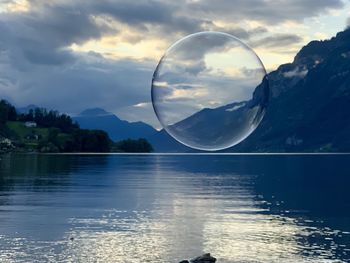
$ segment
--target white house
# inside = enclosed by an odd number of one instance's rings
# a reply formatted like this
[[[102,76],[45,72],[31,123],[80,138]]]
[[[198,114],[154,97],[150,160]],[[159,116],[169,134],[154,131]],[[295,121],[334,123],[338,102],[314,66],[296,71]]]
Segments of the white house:
[[[36,122],[28,121],[26,123],[25,121],[25,126],[28,128],[33,128],[37,127],[37,123]]]

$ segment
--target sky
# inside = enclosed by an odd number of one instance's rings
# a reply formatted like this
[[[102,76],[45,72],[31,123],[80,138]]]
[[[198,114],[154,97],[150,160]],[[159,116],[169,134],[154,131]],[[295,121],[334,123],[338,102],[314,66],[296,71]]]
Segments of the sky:
[[[151,83],[154,70],[165,51],[176,41],[190,34],[202,31],[219,31],[231,34],[239,38],[253,48],[269,71],[276,69],[280,64],[292,62],[298,50],[312,40],[321,40],[329,38],[345,28],[350,21],[350,0],[215,0],[185,0],[169,1],[163,0],[153,1],[139,0],[135,1],[125,0],[56,0],[50,1],[0,0],[0,97],[9,101],[19,107],[34,104],[74,115],[88,108],[100,107],[130,121],[143,121],[160,128],[151,104]]]
[[[262,81],[266,74],[266,72],[261,62],[254,52],[247,46],[237,39],[228,34],[207,31],[205,32],[193,34],[181,40],[168,49],[161,61],[154,76],[152,94],[156,111],[159,118],[163,125],[170,126],[187,118],[205,108],[214,108],[248,101],[252,99],[255,90]]]

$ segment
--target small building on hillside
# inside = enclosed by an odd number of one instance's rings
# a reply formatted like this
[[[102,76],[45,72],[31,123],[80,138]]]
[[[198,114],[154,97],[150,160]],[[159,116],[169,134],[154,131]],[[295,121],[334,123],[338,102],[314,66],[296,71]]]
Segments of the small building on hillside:
[[[28,128],[36,128],[37,127],[37,123],[36,122],[28,121],[26,123],[25,121],[25,126]]]
[[[29,134],[25,136],[25,139],[28,140],[37,140],[41,139],[41,136],[37,134],[31,133],[33,134]]]

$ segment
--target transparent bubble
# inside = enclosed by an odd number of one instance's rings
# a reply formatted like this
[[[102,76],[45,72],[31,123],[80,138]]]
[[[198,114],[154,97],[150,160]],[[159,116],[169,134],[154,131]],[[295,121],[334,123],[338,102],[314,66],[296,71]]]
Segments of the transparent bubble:
[[[160,61],[154,73],[152,83],[152,101],[155,112],[164,129],[174,138],[183,144],[196,149],[212,151],[221,150],[235,145],[242,141],[254,131],[264,116],[268,101],[269,91],[265,68],[259,58],[254,51],[238,39],[228,34],[219,32],[200,32],[186,37],[173,44],[166,52]]]

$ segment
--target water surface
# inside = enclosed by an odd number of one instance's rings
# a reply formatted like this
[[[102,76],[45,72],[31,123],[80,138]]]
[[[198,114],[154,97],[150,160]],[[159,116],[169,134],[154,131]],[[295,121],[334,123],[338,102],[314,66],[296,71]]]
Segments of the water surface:
[[[209,252],[218,258],[218,263],[235,262],[350,262],[350,156],[165,156],[159,155],[133,156],[105,155],[99,156],[65,155],[8,155],[0,157],[0,262],[175,262]]]

